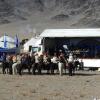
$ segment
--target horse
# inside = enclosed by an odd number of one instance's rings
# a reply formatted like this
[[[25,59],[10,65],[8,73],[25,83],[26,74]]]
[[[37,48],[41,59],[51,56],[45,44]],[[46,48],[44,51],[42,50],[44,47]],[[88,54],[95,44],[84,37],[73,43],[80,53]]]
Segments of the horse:
[[[8,74],[9,72],[9,62],[2,62],[2,73],[4,74]]]
[[[44,65],[45,67],[45,64],[41,62],[42,63],[36,63],[32,64],[32,74],[35,75],[36,74],[36,70],[37,70],[39,75],[41,74],[42,69],[45,69]]]
[[[49,63],[40,62],[38,63],[34,63],[32,66],[32,74],[35,75],[36,74],[36,70],[37,70],[39,75],[40,74],[42,73],[42,70],[47,70],[47,74],[49,74],[51,64]]]
[[[23,64],[25,63],[21,63],[16,66],[17,72],[19,75],[22,75],[22,71],[26,69],[27,69],[29,74],[32,72],[30,72],[32,65],[33,64],[27,64],[29,63],[25,64],[27,63]]]
[[[74,67],[74,70],[77,70],[75,71],[80,70],[80,66],[81,66],[80,62],[77,60],[73,62],[75,63],[72,65],[74,65],[73,69]]]
[[[52,62],[44,63],[46,62],[38,62],[40,63],[36,63],[32,64],[32,74],[35,75],[36,74],[36,70],[37,70],[39,75],[40,74],[42,73],[42,70],[47,70],[47,74],[54,74],[54,70],[57,69],[58,69],[58,65]]]

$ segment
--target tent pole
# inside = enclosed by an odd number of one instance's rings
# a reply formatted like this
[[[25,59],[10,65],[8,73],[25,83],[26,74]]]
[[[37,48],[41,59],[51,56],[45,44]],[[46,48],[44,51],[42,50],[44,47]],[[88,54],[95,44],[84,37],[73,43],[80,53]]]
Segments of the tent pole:
[[[43,38],[43,54],[45,51],[45,38]]]

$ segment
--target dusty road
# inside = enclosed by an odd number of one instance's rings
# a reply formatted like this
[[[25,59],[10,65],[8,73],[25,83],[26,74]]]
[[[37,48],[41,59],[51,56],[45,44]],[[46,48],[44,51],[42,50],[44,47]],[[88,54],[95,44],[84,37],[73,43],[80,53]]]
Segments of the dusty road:
[[[99,98],[96,100],[100,100],[100,72],[94,71],[96,72],[87,71],[83,71],[85,72],[77,72],[77,75],[70,77],[72,76],[65,75],[61,76],[57,75],[35,75],[37,76],[31,75],[27,75],[27,74],[22,76],[16,75],[11,75],[5,74],[7,75],[0,74],[0,100],[95,100],[93,99],[94,97]]]

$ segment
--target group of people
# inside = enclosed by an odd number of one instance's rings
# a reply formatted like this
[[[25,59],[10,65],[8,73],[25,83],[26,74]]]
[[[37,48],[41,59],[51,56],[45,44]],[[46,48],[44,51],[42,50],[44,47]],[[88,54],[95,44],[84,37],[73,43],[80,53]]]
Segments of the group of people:
[[[21,74],[23,70],[24,69],[28,69],[29,72],[29,74],[32,68],[32,73],[35,74],[36,74],[36,70],[38,71],[38,75],[39,74],[43,73],[41,72],[43,69],[48,71],[46,72],[49,73],[54,74],[54,70],[56,70],[57,73],[58,71],[60,75],[63,75],[63,71],[65,71],[66,74],[66,69],[68,69],[68,72],[71,77],[74,73],[75,69],[79,64],[80,66],[80,64],[77,58],[74,58],[73,54],[71,53],[70,53],[68,58],[66,58],[62,52],[58,55],[55,52],[53,56],[51,56],[47,53],[46,53],[39,55],[37,54],[39,53],[33,53],[29,54],[31,53],[16,54],[12,55],[3,53],[2,58],[2,70],[3,74],[7,73],[8,72],[10,74],[17,74],[17,73]],[[7,68],[7,72],[6,70]]]

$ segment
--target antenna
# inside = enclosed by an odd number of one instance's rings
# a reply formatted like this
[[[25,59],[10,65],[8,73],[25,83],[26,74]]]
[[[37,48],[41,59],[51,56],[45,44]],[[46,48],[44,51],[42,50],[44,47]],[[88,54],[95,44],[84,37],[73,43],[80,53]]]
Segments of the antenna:
[[[37,34],[36,28],[33,28],[33,36],[37,37],[36,36],[36,32]]]
[[[64,7],[63,3],[63,0],[61,0],[61,11],[62,15],[64,12],[63,5]]]

